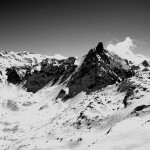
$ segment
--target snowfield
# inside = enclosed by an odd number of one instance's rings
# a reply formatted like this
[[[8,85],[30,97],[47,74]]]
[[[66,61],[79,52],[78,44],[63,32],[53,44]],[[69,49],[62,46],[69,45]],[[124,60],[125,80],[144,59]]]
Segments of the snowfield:
[[[132,82],[137,85],[133,95],[128,100],[129,105],[125,108],[123,102],[126,92],[119,92],[118,90],[119,84],[111,85],[101,90],[93,92],[87,96],[84,92],[79,93],[78,95],[64,103],[59,99],[55,99],[56,95],[63,85],[59,85],[52,88],[46,87],[35,94],[27,92],[19,88],[12,84],[1,85],[0,89],[1,93],[0,98],[0,149],[3,150],[76,150],[141,150],[149,150],[150,146],[150,94],[150,78],[145,76],[143,77],[133,77],[129,79]],[[146,75],[150,75],[148,71]],[[142,108],[138,106],[146,106]]]

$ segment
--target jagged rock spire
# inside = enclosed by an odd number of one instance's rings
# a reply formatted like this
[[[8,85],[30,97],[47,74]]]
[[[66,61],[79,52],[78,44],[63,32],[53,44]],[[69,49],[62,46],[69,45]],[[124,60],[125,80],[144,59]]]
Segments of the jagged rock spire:
[[[103,50],[104,49],[103,44],[102,42],[99,42],[96,48],[98,50]]]

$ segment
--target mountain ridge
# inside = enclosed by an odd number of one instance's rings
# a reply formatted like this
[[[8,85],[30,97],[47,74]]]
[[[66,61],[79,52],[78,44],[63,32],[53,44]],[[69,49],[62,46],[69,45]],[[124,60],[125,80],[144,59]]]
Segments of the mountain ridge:
[[[70,89],[69,92],[70,97],[77,94],[78,92],[85,91],[90,91],[90,88],[98,86],[99,85],[93,84],[97,82],[95,81],[101,82],[102,87],[104,87],[110,84],[112,84],[116,82],[125,78],[131,77],[134,73],[131,68],[124,60],[116,55],[112,54],[108,51],[104,49],[103,44],[100,42],[95,49],[91,49],[85,57],[84,60],[80,66],[76,71],[77,66],[78,67],[74,62],[78,59],[74,57],[69,57],[65,59],[60,60],[55,58],[47,58],[43,59],[40,63],[36,63],[34,66],[32,62],[31,63],[32,65],[24,67],[17,68],[14,66],[10,68],[6,69],[6,75],[8,76],[8,80],[7,81],[15,84],[19,84],[24,81],[22,80],[26,80],[26,82],[23,86],[30,92],[36,92],[42,88],[47,84],[50,82],[54,82],[51,84],[53,85],[61,79],[60,83],[64,82],[70,77],[67,87]],[[76,89],[75,90],[73,82],[78,82],[77,79],[79,75],[79,80],[82,80],[82,81],[79,82],[84,82],[83,80],[86,80],[86,84],[89,79],[85,79],[88,78],[92,78],[93,82],[92,84],[88,81],[88,85],[84,86],[85,83],[80,83],[75,85]],[[41,69],[38,71],[35,66],[39,66]],[[103,84],[102,79],[104,82],[105,77],[107,81],[108,82],[104,83]],[[19,70],[23,74],[19,74],[18,72]],[[89,74],[86,73],[90,70]],[[16,81],[14,81],[15,79],[15,75],[16,77]],[[21,71],[23,70],[26,72]],[[99,87],[97,88],[100,88],[100,84]]]
[[[85,55],[79,58],[73,57],[69,57],[65,59],[58,59],[50,57],[45,57],[40,55],[35,59],[36,54],[30,54],[27,52],[24,58],[21,53],[15,61],[15,55],[12,51],[9,58],[9,53],[4,54],[7,57],[0,57],[0,130],[0,149],[5,150],[41,150],[45,149],[62,150],[110,150],[114,149],[127,150],[138,150],[149,149],[150,130],[150,126],[149,122],[150,118],[150,103],[149,99],[150,95],[150,79],[149,62],[146,60],[138,65],[128,60],[123,59],[114,53],[109,51],[104,48],[102,43],[100,42],[96,47],[92,49]]]

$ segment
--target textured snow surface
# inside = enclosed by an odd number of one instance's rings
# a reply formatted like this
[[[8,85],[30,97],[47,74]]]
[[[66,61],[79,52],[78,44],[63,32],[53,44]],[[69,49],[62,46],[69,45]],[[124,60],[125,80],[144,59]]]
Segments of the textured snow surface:
[[[36,54],[24,51],[25,52],[15,52],[11,51],[5,52],[7,51],[3,51],[1,52],[0,53],[0,68],[6,67],[17,66],[32,65],[34,65],[38,63],[42,62],[42,60],[47,58],[54,59],[58,59],[58,60],[62,59],[66,59],[67,58],[59,54],[55,54],[54,56],[49,56],[38,54]]]
[[[0,150],[149,150],[150,146],[150,106],[150,86],[149,71],[145,75],[141,73],[141,76],[133,77],[129,80],[136,85],[138,85],[134,91],[134,95],[128,99],[128,105],[125,109],[123,101],[127,93],[118,91],[119,84],[111,85],[102,90],[96,91],[88,95],[83,92],[63,103],[60,99],[55,99],[60,90],[65,89],[68,93],[68,89],[63,85],[55,85],[52,87],[47,86],[43,89],[34,94],[32,93],[28,93],[21,88],[11,84],[0,84]],[[143,106],[143,105],[148,107],[141,109],[137,106]],[[138,109],[134,110],[138,107]]]

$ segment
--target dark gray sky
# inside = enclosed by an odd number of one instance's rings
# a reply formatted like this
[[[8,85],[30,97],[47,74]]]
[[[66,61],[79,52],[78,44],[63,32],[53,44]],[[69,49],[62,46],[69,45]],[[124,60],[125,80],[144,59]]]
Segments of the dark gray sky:
[[[32,52],[45,54],[50,55],[54,55],[56,52],[65,56],[80,56],[86,54],[88,50],[96,46],[99,41],[103,41],[106,46],[110,40],[111,41],[116,42],[116,40],[123,41],[126,37],[130,37],[132,39],[136,39],[137,48],[136,53],[140,53],[146,55],[150,57],[150,8],[150,4],[149,0],[17,0],[4,1],[0,0],[0,50],[10,50],[17,51],[28,50]]]

